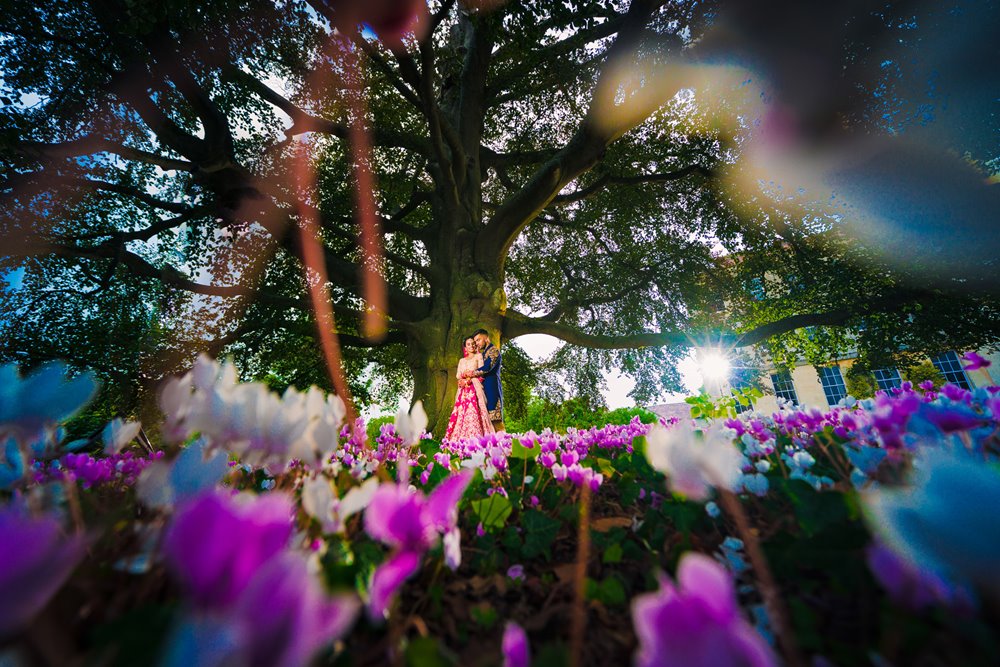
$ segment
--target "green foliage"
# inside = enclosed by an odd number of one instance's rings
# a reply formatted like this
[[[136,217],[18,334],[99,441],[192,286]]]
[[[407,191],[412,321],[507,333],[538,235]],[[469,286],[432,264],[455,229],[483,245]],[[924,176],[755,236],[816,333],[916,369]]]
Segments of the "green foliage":
[[[904,375],[905,379],[917,385],[925,381],[931,381],[935,389],[939,389],[945,382],[945,378],[933,363],[929,361],[924,361],[905,370]]]
[[[418,636],[408,640],[404,656],[406,667],[453,667],[458,664],[456,657],[436,638]]]
[[[374,446],[375,440],[380,434],[382,426],[386,424],[393,424],[395,419],[395,415],[385,415],[376,417],[366,422],[366,433],[368,442],[370,446]]]
[[[534,363],[524,350],[513,341],[508,341],[503,344],[502,371],[501,377],[504,403],[504,417],[507,424],[523,422],[527,416],[528,408],[532,394],[538,382],[538,373]]]
[[[547,560],[551,558],[551,548],[562,524],[559,520],[552,518],[537,510],[529,510],[522,514],[520,523],[524,533],[524,543],[521,553],[526,558],[535,558],[543,555]]]
[[[484,499],[474,500],[470,503],[475,517],[483,526],[487,530],[497,530],[503,527],[512,511],[512,506],[509,500],[498,492]]]
[[[608,606],[620,606],[624,605],[628,598],[625,588],[620,579],[613,575],[611,575],[599,582],[589,578],[586,581],[586,597],[591,600],[596,600]]]
[[[564,432],[568,428],[586,429],[611,424],[627,424],[635,417],[639,417],[642,423],[654,423],[658,419],[655,414],[643,408],[638,407],[609,410],[600,406],[595,406],[584,399],[576,398],[557,403],[542,398],[532,398],[528,405],[525,418],[521,421],[508,422],[508,431],[522,433],[531,430],[538,432],[548,427],[557,432]]]
[[[845,382],[847,394],[857,399],[863,399],[873,397],[877,388],[877,384],[874,376],[861,364],[856,363],[849,368],[845,374]]]
[[[734,388],[731,395],[716,397],[710,395],[703,390],[696,396],[688,397],[683,400],[691,406],[691,416],[696,419],[714,419],[732,417],[737,415],[737,404],[749,408],[753,402],[763,396],[763,392],[756,387]]]

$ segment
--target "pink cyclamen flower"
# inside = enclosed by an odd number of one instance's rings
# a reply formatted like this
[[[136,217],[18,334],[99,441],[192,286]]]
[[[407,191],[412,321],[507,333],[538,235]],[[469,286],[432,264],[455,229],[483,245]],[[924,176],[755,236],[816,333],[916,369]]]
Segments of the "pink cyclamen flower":
[[[975,351],[969,351],[961,357],[969,364],[963,367],[967,371],[982,369],[990,367],[992,362],[984,358]]]
[[[239,625],[242,649],[250,658],[247,664],[287,667],[309,664],[309,659],[322,647],[345,635],[353,623],[360,604],[354,596],[328,596],[316,578],[309,573],[306,561],[293,553],[285,552],[263,566],[238,601],[233,615]]]
[[[525,580],[525,576],[524,569],[523,565],[519,564],[514,564],[508,568],[507,573],[506,572],[507,577],[515,581],[522,582]]]
[[[460,534],[457,528],[458,513],[457,506],[473,475],[472,470],[465,470],[446,479],[426,497],[419,491],[413,491],[402,485],[384,484],[379,487],[365,512],[365,529],[369,536],[395,548],[394,554],[374,571],[370,586],[368,612],[372,619],[384,618],[396,591],[417,569],[424,553],[436,544],[440,535],[445,535],[445,558],[447,566],[456,569],[461,561]]]
[[[676,588],[666,575],[662,577],[660,591],[637,596],[632,603],[632,615],[640,645],[634,663],[639,667],[665,667],[669,665],[683,665],[687,667],[715,667],[719,665],[744,665],[748,667],[770,667],[778,664],[770,647],[740,614],[731,577],[724,567],[703,554],[687,553],[682,558],[678,567]]]
[[[503,667],[528,667],[530,664],[530,655],[529,646],[526,634],[520,626],[512,621],[508,621],[505,627],[502,641]]]
[[[203,609],[220,609],[228,607],[240,596],[260,567],[285,549],[292,532],[291,518],[293,513],[291,501],[281,494],[272,493],[259,496],[228,497],[222,493],[208,492],[182,505],[166,532],[163,549],[167,565],[196,607]]]
[[[52,517],[30,518],[17,507],[9,506],[0,510],[0,612],[0,640],[14,635],[27,625],[36,614],[41,611],[68,578],[83,555],[85,542],[79,536],[63,539],[58,521]]]

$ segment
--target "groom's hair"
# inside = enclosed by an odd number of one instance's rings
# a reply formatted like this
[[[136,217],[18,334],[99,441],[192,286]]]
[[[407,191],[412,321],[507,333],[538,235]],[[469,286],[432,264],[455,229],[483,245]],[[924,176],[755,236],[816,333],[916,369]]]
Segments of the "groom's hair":
[[[476,330],[473,334],[473,336],[475,336],[481,334],[485,335],[489,338],[489,334],[488,331],[482,328]]]

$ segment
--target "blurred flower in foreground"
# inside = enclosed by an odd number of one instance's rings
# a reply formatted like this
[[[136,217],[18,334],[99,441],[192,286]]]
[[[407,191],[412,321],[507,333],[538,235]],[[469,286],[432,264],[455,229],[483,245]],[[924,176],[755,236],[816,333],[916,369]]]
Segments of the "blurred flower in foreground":
[[[1000,593],[1000,582],[996,574],[1000,564],[1000,514],[992,510],[1000,505],[1000,472],[992,465],[938,449],[928,451],[915,463],[919,466],[909,488],[881,489],[863,495],[869,524],[883,543],[912,566],[942,575],[957,582],[971,582],[982,586],[996,595]]]
[[[502,640],[503,667],[528,667],[530,664],[530,657],[529,646],[526,634],[522,628],[516,623],[508,621],[505,628]]]
[[[961,611],[971,611],[974,607],[974,597],[965,587],[949,583],[943,578],[931,572],[917,568],[880,543],[876,542],[867,549],[866,558],[869,568],[879,583],[898,604],[914,611],[920,611],[935,604]]]
[[[318,649],[346,634],[356,615],[360,602],[353,596],[328,596],[311,572],[305,559],[285,549],[292,531],[292,504],[287,497],[274,493],[253,497],[233,497],[212,491],[181,505],[164,538],[164,552],[168,566],[195,607],[175,630],[167,654],[165,665],[183,667],[228,664],[292,667],[305,664]]]
[[[326,461],[339,444],[339,430],[347,410],[343,401],[334,394],[326,396],[315,386],[303,393],[290,388],[279,396],[260,383],[238,383],[235,368],[229,364],[221,364],[201,354],[190,372],[178,378],[171,378],[164,384],[160,396],[160,406],[166,417],[163,430],[166,439],[180,442],[198,432],[205,437],[210,448],[220,447],[240,456],[242,461],[251,465],[282,467],[295,458],[306,465],[316,465]]]
[[[409,447],[417,443],[420,439],[428,424],[428,417],[423,407],[422,401],[417,400],[408,413],[401,409],[397,414],[394,421],[395,432],[402,441],[402,447]]]
[[[15,483],[23,478],[25,471],[24,458],[21,452],[17,441],[12,437],[0,437],[0,472],[0,489],[8,489]]]
[[[678,426],[668,429],[654,424],[647,436],[646,454],[652,467],[668,475],[670,488],[676,493],[682,494],[694,500],[703,500],[707,498],[712,487],[720,487],[732,491],[741,475],[742,455],[733,443],[732,437],[717,426],[711,427],[702,434],[697,433],[694,429]]]
[[[218,450],[210,451],[204,440],[198,439],[183,449],[175,459],[169,462],[160,460],[145,468],[140,475],[136,487],[137,497],[147,507],[164,510],[172,508],[175,504],[190,499],[215,486],[228,470],[227,457]]]
[[[273,558],[262,567],[242,595],[225,614],[193,614],[184,619],[173,632],[163,662],[164,667],[217,667],[221,665],[241,665],[267,667],[298,667],[308,664],[311,657],[320,649],[345,635],[356,618],[360,602],[353,596],[328,596],[315,578],[310,574],[305,560],[293,553],[285,552]]]
[[[962,359],[969,363],[963,368],[967,371],[976,370],[990,367],[993,363],[986,359],[973,350],[963,355]]]
[[[696,553],[687,553],[681,558],[677,572],[677,588],[665,575],[661,579],[661,588],[657,592],[637,596],[632,602],[632,615],[640,646],[634,662],[639,667],[665,667],[669,665],[683,665],[687,667],[716,667],[720,665],[758,667],[777,665],[777,661],[770,647],[740,615],[731,578],[723,567],[707,556]]]
[[[404,581],[416,571],[424,553],[436,544],[440,534],[448,537],[446,560],[450,566],[457,567],[454,550],[460,551],[457,506],[474,473],[467,470],[451,476],[443,481],[426,497],[420,492],[398,484],[384,484],[378,487],[365,512],[365,529],[369,536],[394,548],[394,553],[374,571],[370,588],[368,610],[373,619],[384,618],[394,594]]]
[[[379,486],[378,479],[373,477],[364,482],[361,486],[352,488],[342,498],[338,498],[330,480],[323,476],[304,481],[302,492],[302,507],[306,513],[319,521],[325,532],[342,532],[345,527],[345,522],[349,517],[366,508],[371,501]]]
[[[118,418],[116,418],[107,424],[103,432],[102,437],[104,444],[104,453],[111,455],[117,454],[135,438],[137,437],[141,429],[141,423],[137,421],[125,422]]]
[[[351,34],[362,24],[375,33],[386,46],[396,51],[405,49],[404,38],[410,35],[419,40],[426,35],[429,19],[426,0],[320,0],[312,5],[327,17],[341,33]]]
[[[29,518],[17,506],[0,508],[0,640],[12,636],[24,627],[48,603],[72,572],[84,553],[83,537],[62,538],[59,522],[54,517]]]
[[[88,402],[96,391],[97,385],[94,374],[87,372],[69,380],[65,378],[68,368],[63,362],[51,362],[44,365],[28,376],[20,378],[15,364],[0,365],[0,437],[12,436],[25,445],[37,438],[45,428],[50,428],[72,416]]]
[[[292,533],[292,504],[285,496],[274,493],[254,497],[248,496],[231,497],[215,492],[208,492],[183,505],[167,529],[163,548],[167,565],[196,606],[206,609],[224,608],[234,602],[248,585],[260,567],[285,549]]]

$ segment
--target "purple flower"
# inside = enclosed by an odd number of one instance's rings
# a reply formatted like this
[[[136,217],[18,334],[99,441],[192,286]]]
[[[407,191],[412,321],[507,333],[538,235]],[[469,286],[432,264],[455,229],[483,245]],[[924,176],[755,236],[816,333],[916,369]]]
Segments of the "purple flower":
[[[393,484],[382,484],[375,493],[365,513],[364,519],[365,529],[369,536],[388,545],[403,550],[422,552],[432,546],[435,535],[435,526],[425,519],[425,498],[418,492],[412,492],[405,486]]]
[[[396,554],[377,567],[373,574],[369,587],[369,593],[368,614],[374,620],[383,618],[388,614],[388,609],[394,595],[406,580],[415,573],[419,566],[422,558],[422,554],[414,551],[403,551]]]
[[[943,433],[950,433],[971,430],[983,424],[985,418],[978,414],[970,407],[962,403],[955,403],[947,404],[943,402],[923,404],[917,414],[921,417],[935,426]]]
[[[254,497],[230,497],[222,493],[208,492],[182,505],[166,532],[163,549],[167,565],[196,606],[203,609],[222,609],[231,605],[249,584],[257,570],[285,549],[291,534],[292,504],[285,496],[273,493]]]
[[[250,659],[247,664],[263,667],[294,667],[308,663],[310,657],[320,648],[343,636],[353,623],[359,606],[358,601],[352,596],[329,597],[323,590],[320,583],[310,575],[306,561],[292,553],[284,553],[272,559],[263,566],[238,601],[235,614],[242,629],[243,649]]]
[[[982,369],[991,366],[991,361],[984,358],[974,351],[970,351],[963,355],[961,358],[970,363],[963,368],[967,371]]]
[[[639,667],[682,665],[686,667],[715,667],[719,665],[743,665],[761,667],[776,665],[777,661],[770,647],[739,614],[732,579],[724,568],[709,557],[695,552],[683,555],[678,567],[676,588],[666,576],[662,577],[660,591],[638,596],[633,600],[632,611],[636,631],[640,644],[635,663]]]
[[[948,582],[943,578],[928,570],[922,570],[916,567],[879,542],[874,542],[867,550],[866,559],[871,572],[893,600],[899,604],[914,611],[918,611],[933,605],[939,605],[956,609],[960,611],[970,611],[973,607],[972,594],[965,588]]]
[[[58,521],[52,517],[31,518],[24,515],[19,508],[8,506],[0,510],[0,612],[0,640],[12,636],[23,628],[51,599],[67,579],[83,555],[84,543],[80,536],[63,539]]]
[[[530,655],[528,642],[526,634],[520,626],[512,621],[508,621],[505,627],[502,641],[503,667],[528,667],[530,664]]]
[[[232,607],[224,615],[196,613],[185,618],[174,631],[162,664],[166,667],[213,667],[223,664],[236,664],[251,667],[294,667],[307,664],[317,650],[343,636],[354,621],[359,605],[358,600],[352,596],[327,596],[318,581],[309,574],[306,561],[294,554],[286,552],[276,556],[263,565]]]
[[[525,578],[524,568],[523,565],[517,564],[510,566],[507,571],[506,576],[514,581],[523,582]]]
[[[394,554],[374,572],[370,588],[369,615],[374,619],[384,617],[394,593],[418,568],[424,552],[436,544],[439,534],[445,535],[445,560],[448,567],[457,568],[461,559],[460,534],[457,528],[457,506],[474,473],[470,469],[446,478],[428,497],[401,485],[383,484],[378,488],[365,512],[365,531],[373,538],[395,548]]]

